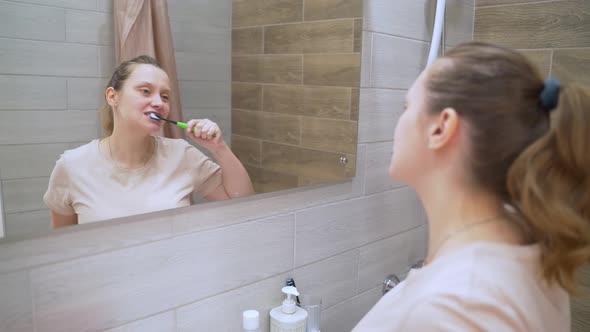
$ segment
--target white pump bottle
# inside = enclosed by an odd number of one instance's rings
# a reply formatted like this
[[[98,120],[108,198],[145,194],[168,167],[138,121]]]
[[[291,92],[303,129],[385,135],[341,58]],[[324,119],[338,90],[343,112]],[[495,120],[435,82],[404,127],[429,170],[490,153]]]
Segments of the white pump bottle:
[[[270,332],[306,332],[306,321],[308,314],[305,310],[297,306],[292,296],[298,296],[299,294],[296,288],[292,286],[287,286],[282,288],[282,292],[286,294],[287,296],[282,305],[274,308],[270,312],[271,319],[270,326]]]

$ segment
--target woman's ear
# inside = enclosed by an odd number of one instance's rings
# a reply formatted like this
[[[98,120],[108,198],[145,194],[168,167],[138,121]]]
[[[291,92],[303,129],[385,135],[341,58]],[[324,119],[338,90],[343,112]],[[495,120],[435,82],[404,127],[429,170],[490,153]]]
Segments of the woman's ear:
[[[108,87],[105,92],[105,97],[107,102],[113,110],[114,110],[117,105],[118,97],[118,95],[116,91],[113,87]]]
[[[459,117],[458,113],[452,108],[446,108],[441,112],[432,118],[432,122],[429,128],[428,137],[428,147],[434,150],[438,150],[448,146],[458,133]]]

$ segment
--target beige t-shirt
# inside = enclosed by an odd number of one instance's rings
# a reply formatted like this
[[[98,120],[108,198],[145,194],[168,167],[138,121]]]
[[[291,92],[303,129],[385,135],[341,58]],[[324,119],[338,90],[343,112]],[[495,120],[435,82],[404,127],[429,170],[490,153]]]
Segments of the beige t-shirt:
[[[354,332],[433,331],[443,331],[447,332],[468,331],[509,332],[515,331],[540,332],[561,332],[570,330],[570,318],[569,295],[561,288],[556,286],[548,287],[542,280],[538,271],[540,264],[540,253],[538,245],[520,246],[495,243],[475,243],[443,256],[421,269],[411,270],[407,278],[384,296],[378,302],[353,330]]]
[[[99,150],[99,140],[97,139],[76,149],[65,151],[57,162],[50,179],[48,190],[44,196],[44,201],[49,208],[62,215],[78,214],[78,223],[85,223],[161,210],[190,206],[190,196],[193,191],[204,197],[222,183],[221,170],[219,166],[194,147],[182,139],[170,139],[156,136],[156,146],[153,156],[143,167],[134,169],[125,169],[117,166]]]

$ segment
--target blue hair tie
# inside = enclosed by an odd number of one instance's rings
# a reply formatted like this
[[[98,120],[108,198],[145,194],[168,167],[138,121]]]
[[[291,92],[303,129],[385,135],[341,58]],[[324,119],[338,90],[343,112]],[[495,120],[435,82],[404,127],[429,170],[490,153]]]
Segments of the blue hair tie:
[[[551,76],[545,80],[543,89],[540,95],[539,103],[541,111],[545,112],[549,112],[553,110],[557,107],[558,103],[560,87],[560,82],[555,77]]]

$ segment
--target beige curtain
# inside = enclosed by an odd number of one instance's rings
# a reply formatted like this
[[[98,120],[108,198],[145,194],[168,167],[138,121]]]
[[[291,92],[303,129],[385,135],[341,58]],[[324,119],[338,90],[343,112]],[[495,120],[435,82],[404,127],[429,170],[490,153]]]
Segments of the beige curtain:
[[[149,55],[157,59],[168,74],[171,86],[170,118],[181,122],[182,116],[180,98],[172,36],[169,22],[167,0],[113,0],[113,7],[115,34],[115,52],[117,64],[141,55]],[[179,138],[184,137],[183,129],[167,123],[163,126],[163,135],[172,138]]]

